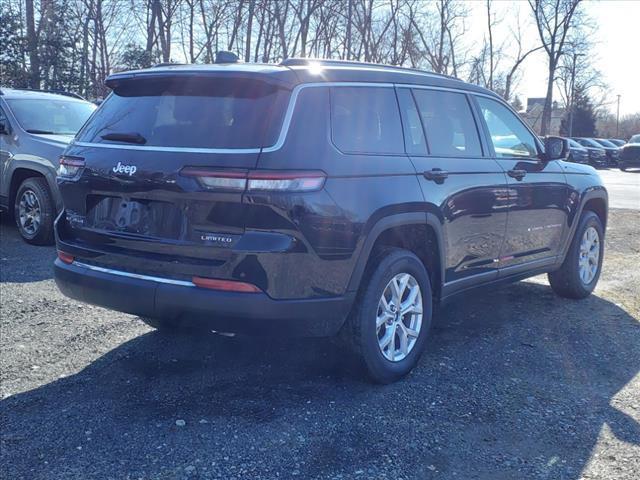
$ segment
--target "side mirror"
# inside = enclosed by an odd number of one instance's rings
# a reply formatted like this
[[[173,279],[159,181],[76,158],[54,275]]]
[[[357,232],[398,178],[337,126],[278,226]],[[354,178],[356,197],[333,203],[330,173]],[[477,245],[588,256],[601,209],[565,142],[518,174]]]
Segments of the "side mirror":
[[[569,153],[569,147],[568,140],[564,138],[560,137],[550,136],[544,137],[544,147],[545,151],[542,156],[542,160],[546,161],[566,159]]]
[[[8,126],[4,121],[0,121],[0,134],[4,135],[8,135],[10,133],[8,127]]]

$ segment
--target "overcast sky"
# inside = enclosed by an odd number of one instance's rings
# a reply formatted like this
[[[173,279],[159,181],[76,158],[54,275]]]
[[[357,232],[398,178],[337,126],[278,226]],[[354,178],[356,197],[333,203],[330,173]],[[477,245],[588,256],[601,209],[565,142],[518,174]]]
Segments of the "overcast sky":
[[[621,115],[640,112],[640,0],[591,0],[584,3],[583,7],[596,24],[594,55],[595,66],[601,71],[608,86],[608,95],[609,109],[615,114],[617,95],[621,94],[620,109]],[[545,97],[547,54],[541,51],[533,54],[527,59],[522,70],[522,77],[516,90],[525,106],[527,97]],[[526,33],[527,46],[538,41],[537,32],[530,20],[532,16],[528,4],[524,1],[499,1],[495,4],[497,17],[503,20],[500,28],[505,29],[515,24],[515,12],[519,9],[522,24],[528,23]],[[486,18],[485,1],[470,1],[471,16],[468,27],[472,43],[481,42],[486,30]],[[505,39],[509,31],[500,30],[500,36]],[[554,97],[559,100],[559,94]]]

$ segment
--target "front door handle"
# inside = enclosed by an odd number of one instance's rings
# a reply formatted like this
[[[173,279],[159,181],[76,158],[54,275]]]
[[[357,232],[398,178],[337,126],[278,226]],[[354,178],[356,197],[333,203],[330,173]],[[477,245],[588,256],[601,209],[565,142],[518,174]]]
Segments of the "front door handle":
[[[428,180],[434,181],[438,184],[442,184],[449,174],[448,172],[438,168],[433,168],[432,170],[423,172],[423,176]]]
[[[527,173],[526,170],[516,169],[511,170],[507,171],[507,173],[510,177],[520,181],[525,177]]]

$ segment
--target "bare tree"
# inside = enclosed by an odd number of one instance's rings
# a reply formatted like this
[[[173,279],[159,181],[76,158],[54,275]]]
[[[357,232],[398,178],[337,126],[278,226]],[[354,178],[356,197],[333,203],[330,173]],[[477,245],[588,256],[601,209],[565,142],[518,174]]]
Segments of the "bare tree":
[[[574,27],[577,18],[576,13],[581,0],[529,0],[529,4],[533,13],[540,40],[548,56],[548,76],[546,94],[541,123],[541,134],[546,135],[549,131],[553,98],[553,88],[555,80],[556,70],[564,53],[564,48],[570,32]]]

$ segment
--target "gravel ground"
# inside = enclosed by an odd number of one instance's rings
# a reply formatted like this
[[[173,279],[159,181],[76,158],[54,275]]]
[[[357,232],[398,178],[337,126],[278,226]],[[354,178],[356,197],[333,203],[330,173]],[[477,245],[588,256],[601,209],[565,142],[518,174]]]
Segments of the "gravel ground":
[[[543,277],[470,297],[439,312],[426,353],[412,375],[395,385],[377,386],[367,383],[351,358],[327,340],[229,338],[217,336],[165,336],[152,331],[135,318],[68,300],[57,291],[50,274],[55,249],[26,246],[6,219],[0,226],[1,385],[0,416],[1,433],[0,472],[1,479],[94,479],[323,478],[592,479],[639,479],[640,475],[640,226],[638,211],[612,211],[604,272],[597,293],[585,301],[567,301],[554,296]]]

